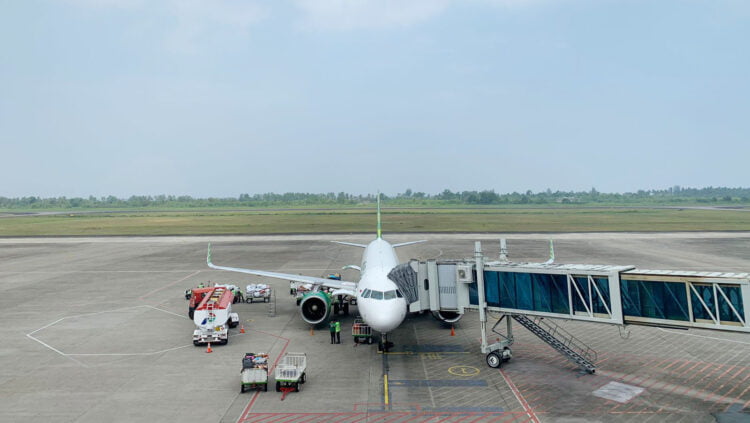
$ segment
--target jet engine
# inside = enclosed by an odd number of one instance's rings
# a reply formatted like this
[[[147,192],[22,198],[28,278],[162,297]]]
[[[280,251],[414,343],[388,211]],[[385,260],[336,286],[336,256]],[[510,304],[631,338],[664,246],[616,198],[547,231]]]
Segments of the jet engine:
[[[329,297],[325,294],[320,292],[312,292],[304,295],[299,305],[302,318],[307,323],[315,325],[324,322],[329,316],[331,309],[331,305]]]
[[[455,323],[459,321],[463,315],[457,312],[449,311],[433,311],[432,313],[434,318],[445,324],[451,324]]]

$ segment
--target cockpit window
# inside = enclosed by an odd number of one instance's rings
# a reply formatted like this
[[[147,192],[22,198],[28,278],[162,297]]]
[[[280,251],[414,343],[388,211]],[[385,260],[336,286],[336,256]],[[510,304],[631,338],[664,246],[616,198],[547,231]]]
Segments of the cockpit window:
[[[403,296],[399,290],[396,290],[396,294],[398,298],[403,298]]]
[[[384,299],[387,300],[395,299],[396,297],[396,291],[394,290],[390,290],[392,291],[386,291],[384,294]]]
[[[383,298],[383,292],[373,290],[371,293],[371,298],[378,300],[382,300]]]
[[[371,290],[369,289],[365,289],[361,296],[363,298],[369,298],[370,296]]]

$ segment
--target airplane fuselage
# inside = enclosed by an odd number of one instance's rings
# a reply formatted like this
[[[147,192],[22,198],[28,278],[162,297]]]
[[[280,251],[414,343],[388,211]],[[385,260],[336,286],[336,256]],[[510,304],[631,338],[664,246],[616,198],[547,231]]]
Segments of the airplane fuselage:
[[[361,266],[361,278],[357,286],[357,303],[359,311],[363,319],[371,328],[382,333],[387,333],[398,327],[404,319],[407,311],[406,299],[397,290],[397,286],[388,277],[389,272],[400,263],[392,245],[380,237],[368,244],[363,254]]]

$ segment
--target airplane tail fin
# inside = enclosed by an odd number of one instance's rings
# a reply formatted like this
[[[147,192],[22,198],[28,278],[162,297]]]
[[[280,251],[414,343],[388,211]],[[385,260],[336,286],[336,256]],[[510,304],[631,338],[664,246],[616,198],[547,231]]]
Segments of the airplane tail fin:
[[[377,237],[378,239],[382,238],[381,219],[380,195],[378,191],[377,196]]]
[[[553,243],[552,239],[549,240],[550,252],[550,256],[549,260],[544,264],[553,264],[555,260],[554,250]]]

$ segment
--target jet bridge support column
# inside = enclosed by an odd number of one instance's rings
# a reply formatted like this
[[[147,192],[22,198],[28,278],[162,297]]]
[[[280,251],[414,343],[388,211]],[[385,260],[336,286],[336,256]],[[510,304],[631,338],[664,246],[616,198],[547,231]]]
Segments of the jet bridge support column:
[[[484,269],[484,263],[481,242],[477,241],[475,243],[475,259],[478,293],[478,307],[480,320],[481,340],[481,349],[482,353],[488,353],[486,330],[486,324],[487,320],[486,315],[486,308],[487,306],[485,294]]]

